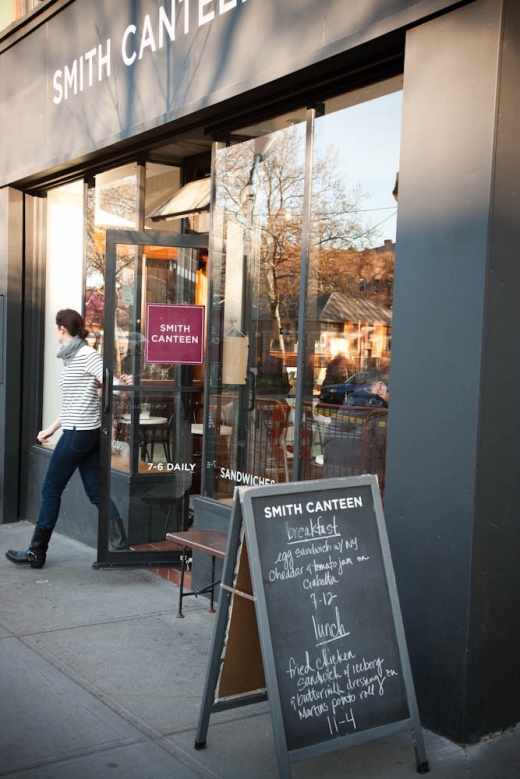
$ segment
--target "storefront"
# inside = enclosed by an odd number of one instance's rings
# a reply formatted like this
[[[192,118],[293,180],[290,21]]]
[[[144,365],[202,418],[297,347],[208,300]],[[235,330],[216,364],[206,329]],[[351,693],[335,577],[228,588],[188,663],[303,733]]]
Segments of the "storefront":
[[[36,434],[60,413],[54,318],[58,308],[75,308],[84,314],[91,344],[104,356],[101,520],[75,476],[63,498],[59,531],[97,547],[99,565],[148,565],[170,559],[158,546],[168,531],[192,524],[197,495],[228,505],[236,485],[312,479],[363,472],[378,474],[421,713],[426,725],[459,742],[474,741],[520,720],[518,591],[519,494],[517,490],[519,415],[497,403],[499,387],[516,387],[519,313],[516,297],[520,273],[516,262],[520,117],[516,97],[520,12],[513,0],[391,0],[275,3],[255,0],[98,0],[46,0],[0,34],[2,142],[0,149],[0,475],[3,523],[36,518],[42,482],[54,444],[36,445]],[[131,549],[117,552],[108,544],[108,503],[112,497],[126,523]],[[354,414],[341,402],[356,392],[358,382],[383,401]],[[122,391],[115,379],[131,373],[134,382]]]

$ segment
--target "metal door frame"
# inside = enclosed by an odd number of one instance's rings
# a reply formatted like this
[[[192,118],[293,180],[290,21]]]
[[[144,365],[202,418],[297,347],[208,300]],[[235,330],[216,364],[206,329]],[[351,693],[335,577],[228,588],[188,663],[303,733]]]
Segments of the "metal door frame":
[[[209,249],[209,234],[185,234],[154,231],[106,230],[105,306],[104,337],[104,363],[102,397],[99,521],[98,530],[97,560],[93,565],[94,569],[143,566],[148,567],[167,566],[178,562],[178,553],[170,551],[110,551],[108,542],[111,475],[111,434],[113,415],[112,401],[114,361],[116,291],[116,246],[127,245],[135,247],[154,246],[194,249]],[[129,386],[129,390],[140,390],[140,384]],[[140,277],[135,284],[141,285]]]

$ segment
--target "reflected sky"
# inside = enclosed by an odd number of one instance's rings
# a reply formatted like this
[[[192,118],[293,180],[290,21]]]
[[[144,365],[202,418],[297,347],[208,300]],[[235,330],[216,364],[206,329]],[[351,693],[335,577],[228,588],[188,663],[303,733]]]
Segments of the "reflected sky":
[[[377,225],[377,236],[376,245],[382,244],[385,239],[396,240],[397,204],[392,193],[399,168],[401,121],[403,92],[397,91],[328,115],[318,120],[316,124],[320,144],[333,144],[340,149],[341,159],[340,166],[346,178],[346,184],[349,189],[360,184],[367,196],[360,204],[361,215],[373,225]]]

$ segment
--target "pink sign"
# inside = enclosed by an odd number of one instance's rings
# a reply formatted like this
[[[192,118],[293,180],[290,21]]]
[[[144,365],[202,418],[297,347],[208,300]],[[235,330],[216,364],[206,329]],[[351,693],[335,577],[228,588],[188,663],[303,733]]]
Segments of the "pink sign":
[[[146,363],[159,363],[202,364],[204,359],[203,351],[204,337],[204,306],[170,304],[172,305],[148,304],[146,312]]]

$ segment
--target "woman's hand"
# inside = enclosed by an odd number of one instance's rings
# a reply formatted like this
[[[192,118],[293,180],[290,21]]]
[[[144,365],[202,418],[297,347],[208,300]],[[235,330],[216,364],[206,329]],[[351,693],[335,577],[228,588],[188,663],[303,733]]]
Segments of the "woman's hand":
[[[134,383],[134,379],[133,375],[122,374],[119,378],[119,383],[122,384],[127,385],[131,385]]]
[[[57,418],[49,427],[40,431],[37,436],[38,443],[43,443],[47,442],[58,429],[61,428],[61,419]]]
[[[55,430],[52,426],[39,432],[37,436],[37,440],[41,443],[45,443],[46,442],[51,438],[55,431]]]

